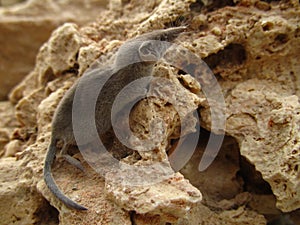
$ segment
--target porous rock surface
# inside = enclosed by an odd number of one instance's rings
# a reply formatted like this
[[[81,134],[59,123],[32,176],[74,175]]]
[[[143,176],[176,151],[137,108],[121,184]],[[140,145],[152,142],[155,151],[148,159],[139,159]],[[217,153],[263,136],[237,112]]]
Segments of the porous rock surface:
[[[258,1],[254,0],[228,1],[165,1],[111,1],[107,10],[91,24],[83,26],[72,23],[64,24],[53,32],[49,40],[40,48],[34,69],[10,93],[10,102],[2,102],[0,111],[7,119],[1,123],[1,148],[4,156],[0,161],[1,172],[0,211],[4,213],[0,220],[5,224],[168,224],[264,224],[276,218],[290,218],[296,225],[300,207],[299,160],[299,64],[297,59],[300,52],[299,29],[299,1]],[[189,25],[187,32],[179,36],[176,41],[203,58],[215,74],[222,89],[226,105],[226,136],[220,152],[210,167],[201,173],[197,169],[208,139],[211,121],[209,107],[199,86],[189,75],[163,64],[158,65],[153,72],[155,76],[167,78],[173,88],[163,88],[159,82],[151,84],[150,91],[161,92],[166,99],[170,90],[178,93],[171,101],[186,102],[179,112],[165,100],[150,97],[139,102],[134,108],[131,115],[132,131],[141,139],[163,137],[154,150],[131,155],[121,161],[138,167],[160,162],[170,169],[167,154],[171,155],[180,137],[180,113],[187,115],[198,107],[202,126],[208,130],[200,133],[200,140],[193,156],[180,172],[149,187],[125,186],[118,174],[111,173],[109,178],[105,179],[89,167],[80,154],[76,154],[86,168],[85,174],[63,160],[56,160],[53,167],[53,173],[59,186],[66,195],[89,208],[87,212],[78,212],[67,208],[50,193],[42,178],[43,161],[50,138],[52,116],[59,101],[79,76],[97,60],[96,66],[111,62],[112,55],[122,43],[129,38],[154,29],[179,25],[183,23]],[[195,121],[192,116],[190,127],[183,130],[188,134],[194,131]],[[157,123],[153,134],[147,130],[153,121]],[[159,125],[162,120],[168,125],[163,130]],[[280,210],[289,214],[282,217]],[[12,208],[7,207],[8,200]]]

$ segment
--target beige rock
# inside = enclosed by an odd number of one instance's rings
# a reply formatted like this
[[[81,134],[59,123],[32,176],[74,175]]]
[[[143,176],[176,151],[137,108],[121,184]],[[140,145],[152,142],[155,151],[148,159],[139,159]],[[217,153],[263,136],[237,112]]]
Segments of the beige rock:
[[[212,225],[216,224],[221,225],[245,225],[252,224],[265,225],[267,224],[265,218],[261,215],[260,215],[253,211],[248,210],[243,207],[241,207],[235,210],[230,210],[219,213],[214,212],[205,206],[200,203],[198,206],[191,210],[188,219],[182,219],[176,224],[180,225],[199,224]]]
[[[170,138],[176,139],[195,131],[196,120],[192,117],[186,126],[182,126],[182,130],[178,132],[180,125],[180,121],[189,114],[197,109],[203,100],[193,93],[189,92],[186,88],[182,86],[171,68],[162,65],[155,68],[154,74],[157,78],[152,81],[147,95],[149,99],[139,102],[131,114],[132,120],[132,130],[136,136],[132,139],[133,149],[136,149],[140,157],[139,160],[133,160],[134,168],[121,167],[121,170],[114,173],[108,173],[106,180],[106,190],[109,197],[121,207],[129,211],[134,211],[140,215],[148,215],[144,218],[160,215],[160,220],[167,222],[175,222],[180,218],[184,217],[193,206],[202,199],[200,191],[194,187],[180,174],[174,174],[167,160],[166,150],[169,146]],[[199,88],[191,77],[184,79],[190,87],[199,92]],[[165,124],[165,129],[160,126],[161,122]],[[166,103],[173,103],[173,106],[167,106]],[[175,160],[172,166],[176,166]],[[144,151],[149,148],[151,151]],[[134,179],[139,176],[141,179]],[[149,166],[153,164],[153,168]]]
[[[134,224],[141,225],[149,225],[147,224],[156,225],[160,225],[165,223],[165,221],[164,221],[158,216],[141,215],[139,214],[134,214],[132,215],[133,221],[136,223]]]
[[[1,143],[0,147],[1,145],[0,155],[3,156],[5,152],[4,147],[9,141],[10,140],[9,135],[10,132],[5,129],[1,129],[0,132],[0,145]]]
[[[176,222],[180,218],[185,217],[189,210],[198,202],[202,199],[201,193],[179,174],[175,174],[175,175],[161,182],[148,185],[138,186],[122,185],[122,183],[117,183],[114,179],[106,181],[106,190],[109,197],[121,207],[129,211],[134,211],[139,214],[160,215],[160,220],[167,222]]]
[[[22,147],[23,143],[19,140],[13,140],[9,142],[5,147],[5,152],[4,157],[9,157],[16,156],[16,152],[17,153],[22,151]]]
[[[17,4],[13,6],[4,8],[0,7],[0,33],[2,34],[0,37],[1,48],[0,65],[0,81],[1,85],[0,92],[0,100],[6,99],[9,92],[15,85],[21,81],[23,77],[31,71],[34,67],[37,52],[43,43],[47,40],[54,29],[65,22],[75,22],[80,25],[95,20],[93,19],[99,15],[99,13],[105,9],[108,3],[104,0],[73,1],[67,0],[61,1],[49,0],[45,1],[33,0],[29,0],[21,4]],[[8,2],[4,0],[0,3],[7,5]]]
[[[4,147],[9,141],[11,137],[11,134],[13,131],[18,125],[18,124],[15,119],[14,115],[15,111],[13,105],[9,102],[0,102],[0,119],[1,117],[0,124],[0,156],[3,156],[1,155],[6,154],[4,148]]]
[[[86,169],[84,173],[78,169],[64,161],[58,160],[53,167],[53,174],[59,186],[66,195],[72,199],[87,207],[87,211],[80,212],[68,208],[52,195],[41,178],[37,184],[38,191],[50,201],[53,206],[59,210],[59,224],[69,225],[70,224],[88,224],[92,223],[107,224],[119,224],[130,225],[131,223],[129,213],[118,206],[113,202],[108,200],[105,194],[105,184],[103,178],[93,170],[85,162],[83,165]],[[45,141],[44,148],[47,144]],[[79,157],[82,161],[83,159]]]
[[[298,130],[299,118],[299,105],[297,96],[282,96],[277,94],[274,89],[277,85],[270,85],[270,82],[254,79],[239,85],[233,90],[228,98],[228,106],[230,113],[228,123],[228,132],[238,137],[241,149],[241,154],[255,164],[257,170],[261,172],[264,179],[270,184],[277,199],[277,207],[284,211],[291,211],[299,208],[299,192],[300,188],[298,180],[299,174],[298,169],[299,155],[296,149],[299,141],[299,134]],[[245,118],[240,121],[241,116]]]
[[[243,8],[239,8],[239,12],[235,11],[235,18],[225,19],[227,24],[220,20],[223,10],[217,14],[212,13],[211,22],[219,19],[218,25],[224,29],[224,38],[220,43],[243,43],[243,45],[229,45],[215,55],[211,55],[206,59],[214,72],[219,74],[224,80],[220,81],[223,91],[227,96],[227,133],[238,140],[242,155],[255,165],[256,169],[262,173],[263,177],[271,186],[273,191],[277,198],[277,207],[284,211],[291,211],[299,208],[299,192],[298,171],[297,152],[292,150],[297,149],[299,132],[297,131],[298,111],[299,81],[298,77],[299,71],[299,64],[294,60],[299,53],[299,42],[297,26],[298,20],[293,16],[286,16],[299,12],[299,6],[291,8],[287,5],[296,3],[294,2],[283,4],[273,4],[272,9],[262,16],[252,14],[249,20],[256,21],[251,29],[248,25],[252,23],[240,23],[242,14],[244,16]],[[201,110],[202,118],[206,118],[203,125],[210,122],[207,110]],[[246,39],[241,36],[244,32]]]
[[[32,179],[33,171],[21,161],[16,161],[15,158],[10,157],[8,158],[0,158],[0,166],[1,174],[0,179],[1,183],[0,190],[0,199],[1,221],[2,224],[20,224],[18,225],[27,224],[44,223],[51,224],[57,222],[57,211],[53,208],[49,206],[43,197],[36,189],[34,185],[35,179]]]
[[[161,181],[150,187],[126,187],[121,183],[112,183],[109,179],[105,180],[84,162],[86,169],[85,175],[64,161],[57,160],[53,168],[55,179],[65,194],[89,208],[88,212],[77,212],[67,208],[52,195],[46,187],[42,178],[42,168],[45,152],[49,142],[52,116],[59,101],[65,92],[84,71],[99,57],[92,67],[105,65],[113,59],[113,54],[123,41],[140,33],[176,24],[183,17],[187,20],[187,24],[192,23],[187,33],[180,36],[176,41],[202,57],[217,76],[226,100],[227,108],[227,135],[234,137],[239,145],[240,154],[252,163],[270,185],[274,194],[268,192],[269,196],[276,198],[278,208],[284,211],[299,209],[299,175],[298,171],[299,115],[299,61],[299,1],[275,1],[269,4],[258,4],[254,1],[242,0],[238,5],[224,7],[224,3],[210,2],[203,4],[198,1],[150,1],[145,2],[137,1],[111,1],[108,10],[102,11],[99,18],[95,20],[93,12],[86,14],[94,23],[81,27],[73,23],[64,24],[54,32],[48,42],[43,45],[37,57],[36,66],[31,72],[11,93],[10,99],[16,106],[15,116],[20,123],[19,127],[13,134],[9,131],[3,135],[5,144],[11,138],[11,146],[18,139],[25,142],[22,152],[17,154],[17,162],[12,158],[0,159],[1,175],[3,185],[0,194],[2,204],[12,199],[16,207],[8,209],[6,204],[0,206],[3,213],[3,221],[8,224],[14,221],[14,215],[18,215],[20,224],[38,222],[41,215],[55,215],[48,221],[63,224],[130,224],[134,222],[138,224],[160,224],[168,221],[180,224],[266,224],[266,220],[262,214],[277,214],[273,201],[259,209],[253,199],[263,199],[264,194],[244,192],[243,182],[248,182],[247,177],[239,177],[240,156],[235,142],[226,142],[216,160],[206,172],[199,173],[197,168],[203,148],[197,147],[199,151],[182,172],[190,179],[191,184],[178,173],[173,180]],[[138,153],[121,161],[137,166],[150,165],[154,162],[164,162],[170,170],[167,160],[167,151],[170,156],[180,136],[180,122],[178,118],[179,113],[166,101],[150,98],[137,103],[131,116],[132,131],[142,139],[163,137],[154,151]],[[211,121],[209,107],[203,99],[201,89],[190,76],[184,77],[178,70],[159,65],[155,71],[156,75],[168,79],[176,88],[158,84],[156,91],[161,91],[163,95],[181,103],[185,115],[200,106],[201,126],[209,130]],[[63,1],[56,4],[49,0],[42,4],[32,1],[22,7],[5,9],[8,17],[20,16],[33,18],[26,7],[30,6],[31,12],[38,17],[34,20],[40,22],[37,9],[46,9],[51,4],[50,12],[56,16],[61,12],[62,6],[67,6],[77,16],[75,8],[88,1],[75,2]],[[162,120],[154,126],[157,132],[152,136],[146,131],[154,117]],[[186,130],[186,134],[193,132],[194,120]],[[167,124],[167,129],[163,130],[159,125],[163,122]],[[28,200],[31,207],[26,207],[24,199]],[[203,201],[195,205],[201,198],[200,190],[203,195]],[[110,200],[104,193],[105,187]],[[42,196],[48,200],[49,204],[43,200]],[[68,12],[62,14],[69,18]],[[97,7],[91,7],[98,13]],[[6,129],[5,122],[1,128]],[[10,119],[16,118],[8,114]],[[21,190],[31,190],[25,193]],[[192,182],[199,190],[192,186]]]
[[[55,30],[49,40],[48,44],[43,45],[40,50],[37,58],[38,62],[43,65],[39,65],[39,68],[43,68],[43,70],[39,71],[40,76],[39,79],[40,84],[43,84],[47,82],[47,77],[49,80],[49,73],[56,74],[60,74],[69,69],[75,67],[76,59],[79,49],[82,43],[80,39],[77,25],[68,23],[66,23]],[[42,57],[43,61],[38,59]]]

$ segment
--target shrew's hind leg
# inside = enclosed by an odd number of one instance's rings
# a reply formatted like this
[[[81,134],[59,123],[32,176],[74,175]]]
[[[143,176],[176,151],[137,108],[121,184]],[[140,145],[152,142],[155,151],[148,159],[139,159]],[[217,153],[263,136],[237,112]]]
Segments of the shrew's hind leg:
[[[70,146],[69,144],[65,143],[64,144],[60,152],[60,157],[64,158],[65,160],[82,171],[84,171],[84,167],[83,166],[79,160],[71,156],[68,152],[69,151],[67,151]]]

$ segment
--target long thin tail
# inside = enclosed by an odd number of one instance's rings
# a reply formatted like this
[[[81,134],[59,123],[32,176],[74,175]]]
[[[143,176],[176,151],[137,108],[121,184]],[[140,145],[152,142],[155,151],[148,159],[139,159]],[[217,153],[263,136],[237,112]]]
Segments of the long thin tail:
[[[58,187],[52,175],[51,168],[52,165],[55,157],[56,151],[56,140],[52,139],[48,150],[46,156],[44,166],[44,179],[46,184],[52,193],[62,202],[67,206],[78,210],[86,210],[88,209],[73,201],[64,195]]]

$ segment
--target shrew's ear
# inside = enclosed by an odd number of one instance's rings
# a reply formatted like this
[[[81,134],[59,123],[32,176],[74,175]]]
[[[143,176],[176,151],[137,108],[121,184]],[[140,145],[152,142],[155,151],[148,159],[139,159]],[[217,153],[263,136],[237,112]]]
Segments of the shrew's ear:
[[[142,61],[156,61],[160,58],[159,51],[158,51],[155,49],[159,46],[155,46],[155,42],[153,41],[146,41],[142,43],[138,50],[139,52],[139,56]]]

